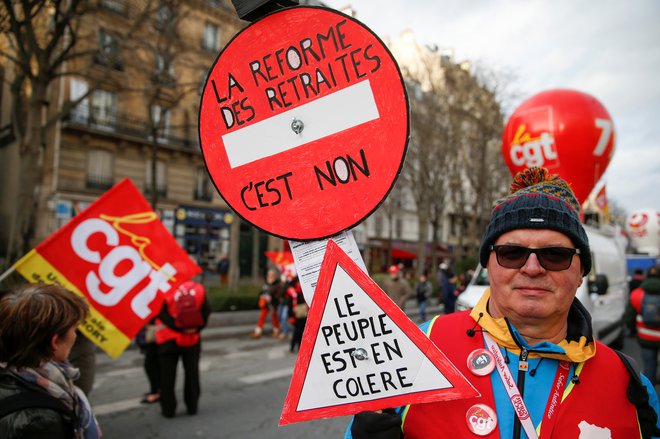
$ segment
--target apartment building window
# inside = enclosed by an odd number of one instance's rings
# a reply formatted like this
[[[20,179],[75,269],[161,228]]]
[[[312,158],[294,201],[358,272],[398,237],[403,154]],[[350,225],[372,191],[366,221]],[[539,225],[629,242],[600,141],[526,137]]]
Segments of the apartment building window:
[[[164,72],[171,75],[173,74],[173,67],[171,63],[168,64],[164,55],[160,54],[156,54],[155,57],[155,65],[156,71],[160,72]]]
[[[168,142],[170,130],[170,112],[163,108],[158,105],[153,105],[151,108],[151,115],[154,122],[158,130],[158,142],[164,143]],[[152,138],[150,135],[150,139]]]
[[[91,119],[92,123],[96,128],[107,129],[114,129],[116,120],[116,95],[111,92],[103,90],[95,90],[92,95],[91,104]]]
[[[172,85],[175,83],[174,71],[171,59],[168,63],[166,57],[162,54],[155,54],[155,73],[154,80],[161,84]]]
[[[212,201],[212,196],[213,190],[210,181],[209,177],[204,167],[197,167],[195,174],[195,187],[193,197],[195,200],[206,201]]]
[[[89,99],[86,97],[79,102],[71,111],[70,117],[71,121],[79,123],[86,124],[89,122],[89,115],[90,111],[89,104]],[[70,101],[76,101],[87,94],[89,88],[87,82],[73,77],[70,81],[70,88],[69,93]]]
[[[119,46],[117,38],[113,35],[105,30],[101,29],[99,32],[98,45],[98,50],[95,58],[96,62],[105,66],[121,70],[123,66],[119,57]]]
[[[397,239],[401,239],[403,234],[403,223],[402,219],[397,217],[395,220],[395,234]]]
[[[206,23],[204,27],[203,35],[202,40],[202,45],[203,49],[213,52],[216,52],[219,48],[219,30],[217,26],[210,23]]]
[[[101,149],[90,149],[88,155],[86,187],[92,189],[99,189],[106,190],[113,186],[113,157],[111,152]]]
[[[378,237],[382,237],[383,235],[383,218],[379,215],[378,215],[374,217],[374,226],[375,236]]]
[[[155,19],[156,25],[157,30],[165,30],[171,27],[173,23],[173,18],[174,16],[171,8],[167,5],[161,4],[157,10]]]
[[[166,172],[166,163],[161,160],[157,160],[156,165],[156,189],[159,196],[165,197],[167,193]],[[152,160],[147,160],[146,164],[145,185],[145,194],[152,194],[152,182],[153,184],[152,175]]]

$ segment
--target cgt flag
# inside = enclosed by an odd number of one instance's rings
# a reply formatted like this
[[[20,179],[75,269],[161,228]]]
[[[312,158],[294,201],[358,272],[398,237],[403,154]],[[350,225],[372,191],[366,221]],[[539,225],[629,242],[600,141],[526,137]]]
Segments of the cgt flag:
[[[90,312],[84,323],[78,329],[114,359],[121,354],[143,325],[159,312],[165,294],[201,271],[165,228],[147,202],[129,179],[124,179],[104,194],[95,202],[22,258],[12,267],[30,282],[56,283],[86,298],[90,306]]]

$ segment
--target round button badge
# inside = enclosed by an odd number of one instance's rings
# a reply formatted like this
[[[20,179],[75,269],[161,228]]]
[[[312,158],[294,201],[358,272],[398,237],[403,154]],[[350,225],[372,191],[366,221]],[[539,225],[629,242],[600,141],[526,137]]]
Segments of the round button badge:
[[[497,427],[497,417],[493,409],[484,404],[476,404],[470,407],[466,413],[466,420],[469,430],[473,433],[479,436],[485,436],[491,433]]]
[[[470,353],[467,359],[467,365],[469,370],[474,374],[478,376],[485,376],[489,374],[494,370],[495,364],[493,355],[489,351],[485,349],[477,349]]]

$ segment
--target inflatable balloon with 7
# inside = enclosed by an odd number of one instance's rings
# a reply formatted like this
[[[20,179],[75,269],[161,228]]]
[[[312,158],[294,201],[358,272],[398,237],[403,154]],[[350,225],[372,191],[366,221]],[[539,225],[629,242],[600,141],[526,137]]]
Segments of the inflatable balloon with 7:
[[[502,151],[509,170],[514,174],[530,166],[542,166],[559,175],[571,184],[573,190],[580,203],[584,202],[606,169],[614,152],[615,139],[613,122],[605,107],[591,95],[573,90],[557,89],[542,92],[524,101],[510,117],[503,134]]]

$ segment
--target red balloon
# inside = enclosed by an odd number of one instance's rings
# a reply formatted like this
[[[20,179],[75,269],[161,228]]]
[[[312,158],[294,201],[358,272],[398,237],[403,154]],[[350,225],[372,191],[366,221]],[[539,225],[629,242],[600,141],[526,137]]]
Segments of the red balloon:
[[[510,117],[503,134],[502,153],[509,169],[514,174],[530,166],[543,166],[553,173],[558,174],[570,184],[579,202],[584,202],[606,169],[614,152],[615,136],[612,118],[602,104],[591,95],[573,90],[557,89],[542,92],[524,101]]]

